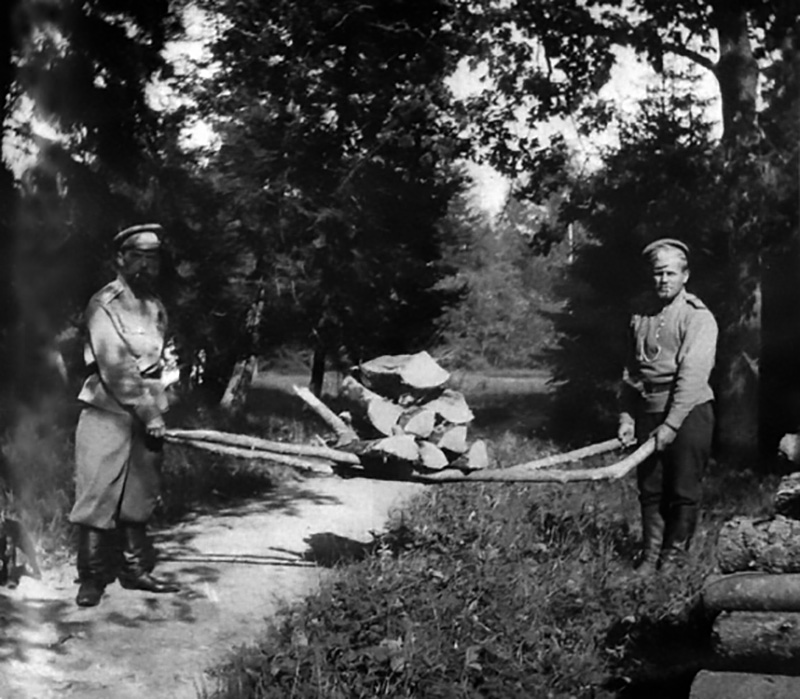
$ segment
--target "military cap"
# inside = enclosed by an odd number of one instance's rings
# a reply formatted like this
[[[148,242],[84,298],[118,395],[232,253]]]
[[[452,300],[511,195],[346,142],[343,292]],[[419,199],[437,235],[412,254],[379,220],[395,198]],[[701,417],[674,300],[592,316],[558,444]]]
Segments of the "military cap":
[[[163,229],[161,225],[157,224],[142,224],[129,227],[116,234],[114,238],[114,243],[118,250],[123,250],[133,248],[144,250],[156,250],[160,248],[163,235]]]
[[[687,259],[689,252],[689,248],[686,244],[679,240],[670,238],[662,238],[654,241],[645,246],[642,251],[642,256],[651,260],[658,251],[665,248],[681,253]]]

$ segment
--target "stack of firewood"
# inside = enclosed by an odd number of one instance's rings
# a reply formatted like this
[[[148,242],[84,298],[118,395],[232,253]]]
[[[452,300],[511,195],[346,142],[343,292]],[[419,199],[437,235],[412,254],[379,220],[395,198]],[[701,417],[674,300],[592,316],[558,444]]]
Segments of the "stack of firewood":
[[[775,516],[761,519],[735,517],[722,526],[717,546],[717,559],[721,574],[706,581],[702,595],[704,607],[715,617],[712,632],[713,671],[700,672],[692,686],[691,699],[740,699],[763,696],[773,699],[800,698],[800,520],[800,473],[794,473],[782,480],[774,497]]]
[[[480,470],[489,467],[489,456],[484,440],[469,440],[468,428],[474,417],[462,393],[447,386],[451,376],[426,351],[411,355],[382,356],[359,365],[358,378],[349,375],[342,381],[340,397],[347,408],[339,416],[353,428],[359,443],[356,448],[366,465],[379,466],[383,463],[404,463],[421,472],[429,472],[452,468],[464,471]],[[339,440],[342,448],[351,448]]]

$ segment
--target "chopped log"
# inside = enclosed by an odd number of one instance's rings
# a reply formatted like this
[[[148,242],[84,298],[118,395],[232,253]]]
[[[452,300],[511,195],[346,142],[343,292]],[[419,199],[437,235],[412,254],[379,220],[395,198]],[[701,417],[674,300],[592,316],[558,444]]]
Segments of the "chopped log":
[[[446,429],[436,443],[439,448],[459,455],[464,454],[468,451],[467,436],[467,429],[466,425],[456,425],[456,426]]]
[[[709,578],[704,585],[702,593],[702,601],[705,608],[712,613],[724,611],[787,611],[800,612],[800,574],[776,574],[743,572]]]
[[[762,672],[796,676],[800,674],[800,612],[723,612],[716,618],[712,631],[711,642],[717,669],[733,669],[746,672]]]
[[[397,435],[372,442],[365,455],[378,455],[385,459],[398,459],[402,461],[414,463],[418,462],[419,458],[419,448],[413,436],[409,435]]]
[[[428,393],[439,389],[449,380],[450,374],[438,365],[428,353],[423,351],[415,354],[381,356],[360,365],[360,373],[365,385],[384,396],[397,398],[404,393],[410,392],[416,395]]]
[[[800,464],[800,435],[795,433],[790,433],[783,436],[779,443],[778,454],[792,464],[796,465]]]
[[[717,672],[706,670],[702,670],[696,675],[691,687],[689,699],[795,699],[800,696],[800,678],[783,675],[775,675],[753,674],[741,672]]]
[[[476,440],[470,447],[466,455],[466,461],[465,468],[469,471],[476,471],[488,469],[490,463],[487,446],[483,440]]]
[[[326,406],[308,389],[303,387],[293,386],[293,391],[333,429],[337,435],[338,439],[337,444],[341,446],[357,440],[358,436],[354,430],[349,425]]]
[[[436,414],[432,411],[425,408],[414,408],[405,412],[398,421],[398,425],[405,433],[414,435],[423,439],[427,439],[433,432],[435,424]]]
[[[263,460],[281,464],[304,470],[322,474],[332,474],[333,472],[330,462],[309,458],[303,458],[261,450],[230,446],[217,443],[199,440],[193,440],[176,437],[171,437],[166,440],[173,444],[201,449],[221,455],[252,460]]]
[[[567,483],[606,480],[617,480],[625,476],[655,452],[655,441],[651,438],[641,445],[638,449],[621,460],[608,466],[590,469],[554,470],[531,469],[521,465],[498,469],[486,469],[466,473],[452,468],[431,474],[418,474],[415,478],[423,482],[440,483],[472,481],[497,482],[501,481],[512,482]]]
[[[796,472],[782,478],[778,485],[773,501],[776,513],[795,519],[800,519],[800,472]]]
[[[200,430],[168,429],[165,436],[168,440],[174,438],[192,441],[210,442],[247,449],[253,449],[295,455],[316,457],[340,463],[356,465],[360,464],[358,457],[351,453],[322,446],[294,444],[269,440],[253,436],[235,434],[213,430]]]
[[[447,422],[455,425],[466,424],[470,422],[474,419],[474,415],[470,409],[462,393],[451,389],[445,389],[442,394],[433,400],[427,403],[425,407],[433,411]]]
[[[615,438],[567,452],[544,457],[519,465],[518,468],[534,469],[547,468],[564,463],[575,461],[613,451],[622,447],[622,443],[616,438]]]
[[[731,573],[745,571],[760,571],[774,573],[800,573],[800,522],[780,516],[768,519],[755,519],[744,517],[736,517],[725,523],[720,530],[717,545],[717,559],[721,573]]]
[[[428,441],[420,441],[418,445],[419,451],[419,458],[423,467],[429,470],[438,471],[449,466],[449,460],[445,454],[440,448]]]
[[[341,387],[342,396],[352,403],[356,412],[381,434],[388,436],[394,435],[394,429],[403,413],[403,408],[365,387],[352,377],[348,376],[343,381]]]

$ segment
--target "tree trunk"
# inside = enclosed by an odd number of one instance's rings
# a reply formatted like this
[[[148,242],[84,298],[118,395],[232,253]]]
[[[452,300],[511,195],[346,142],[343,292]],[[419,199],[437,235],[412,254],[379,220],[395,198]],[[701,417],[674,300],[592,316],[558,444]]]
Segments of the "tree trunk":
[[[309,388],[316,397],[321,398],[323,387],[326,368],[326,357],[327,353],[325,347],[318,343],[314,351],[312,363],[311,375]]]
[[[691,687],[689,699],[794,699],[800,696],[800,678],[782,675],[751,674],[740,672],[717,672],[702,670],[696,676]]]
[[[757,62],[753,55],[750,39],[746,5],[742,0],[715,0],[713,4],[712,25],[716,28],[719,45],[719,58],[715,71],[721,94],[724,139],[728,141],[738,141],[752,134],[756,123],[756,106],[759,71]]]
[[[761,323],[761,275],[760,262],[753,250],[759,245],[738,245],[736,231],[731,230],[732,259],[737,266],[741,285],[747,296],[741,300],[741,315],[726,327],[722,327],[718,368],[720,383],[718,390],[718,428],[719,444],[724,455],[739,459],[755,456],[759,443],[759,370],[762,352]],[[747,11],[743,0],[713,0],[712,26],[716,29],[719,43],[719,58],[714,70],[719,86],[722,105],[723,141],[733,149],[746,143],[755,131],[758,66],[753,54],[748,31]]]
[[[718,565],[722,573],[729,573],[749,571],[759,571],[773,573],[800,573],[800,522],[778,516],[773,519],[757,520],[744,517],[737,517],[726,523],[720,531],[717,546]]]
[[[729,669],[747,672],[760,672],[796,676],[800,674],[800,612],[724,612],[717,617],[712,630],[712,643],[717,669]]]

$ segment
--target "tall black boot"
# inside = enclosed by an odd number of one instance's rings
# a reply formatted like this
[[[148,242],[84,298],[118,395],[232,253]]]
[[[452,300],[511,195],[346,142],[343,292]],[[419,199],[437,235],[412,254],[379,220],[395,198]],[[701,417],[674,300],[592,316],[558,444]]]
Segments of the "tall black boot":
[[[146,531],[146,525],[142,523],[133,523],[123,522],[118,525],[121,531],[123,544],[122,559],[122,569],[119,576],[120,583],[124,588],[142,590],[155,593],[177,592],[180,588],[177,584],[160,579],[152,575],[152,571],[155,565],[155,552]]]
[[[671,507],[668,518],[666,531],[660,559],[660,565],[662,572],[668,573],[680,568],[685,564],[687,556],[697,525],[699,514],[699,508],[695,505],[680,505]]]
[[[106,586],[114,581],[118,554],[117,535],[116,530],[106,530],[80,525],[78,529],[78,542],[77,563],[79,582],[79,590],[75,601],[79,606],[88,607],[96,606],[100,602]]]
[[[643,540],[641,550],[635,565],[635,569],[638,575],[645,577],[653,574],[657,570],[664,532],[664,520],[658,504],[648,504],[641,507]]]

